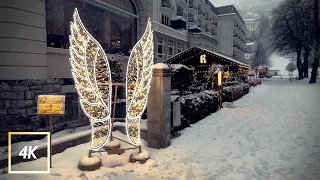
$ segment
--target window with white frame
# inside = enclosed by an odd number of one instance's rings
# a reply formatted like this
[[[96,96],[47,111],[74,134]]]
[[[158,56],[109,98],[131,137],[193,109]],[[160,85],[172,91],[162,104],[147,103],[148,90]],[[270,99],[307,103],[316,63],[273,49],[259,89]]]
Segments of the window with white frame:
[[[158,37],[157,42],[157,54],[158,58],[163,58],[165,52],[164,51],[164,47],[165,47],[163,38],[162,37]]]
[[[174,55],[174,41],[169,39],[168,42],[168,56],[170,57]]]

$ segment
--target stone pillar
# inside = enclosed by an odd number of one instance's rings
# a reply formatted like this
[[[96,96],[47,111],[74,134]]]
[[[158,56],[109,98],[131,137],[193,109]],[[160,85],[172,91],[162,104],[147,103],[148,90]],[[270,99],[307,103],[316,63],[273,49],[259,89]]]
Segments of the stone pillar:
[[[169,146],[171,142],[171,82],[171,71],[168,66],[162,63],[159,63],[153,66],[153,75],[151,84],[151,88],[149,94],[147,108],[147,114],[148,118],[147,123],[147,132],[148,136],[147,137],[148,147],[155,148],[165,148]]]

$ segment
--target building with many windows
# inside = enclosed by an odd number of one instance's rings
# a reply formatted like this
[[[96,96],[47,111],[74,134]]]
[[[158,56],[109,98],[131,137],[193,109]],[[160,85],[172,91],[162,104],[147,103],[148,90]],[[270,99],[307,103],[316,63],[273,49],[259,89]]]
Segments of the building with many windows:
[[[245,60],[246,42],[248,30],[247,29],[244,21],[236,9],[233,5],[229,5],[227,6],[217,7],[216,9],[218,17],[218,28],[217,32],[218,36],[218,43],[219,41],[218,49],[220,52],[225,54],[238,60],[243,61]]]
[[[198,46],[210,50],[216,51],[218,47],[217,34],[217,17],[214,5],[208,0],[153,0],[153,18],[154,22],[155,44],[155,58],[156,62],[161,62],[193,46]]]
[[[244,19],[245,23],[246,26],[249,32],[248,35],[252,35],[251,36],[255,33],[257,32],[259,25],[259,20],[257,19]]]

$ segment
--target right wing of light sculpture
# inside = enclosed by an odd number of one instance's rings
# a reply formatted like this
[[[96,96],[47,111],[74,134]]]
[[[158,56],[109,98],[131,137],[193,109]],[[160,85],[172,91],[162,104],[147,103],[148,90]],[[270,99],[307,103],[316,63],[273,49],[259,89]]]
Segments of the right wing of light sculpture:
[[[129,140],[132,144],[137,146],[140,145],[140,122],[141,116],[145,109],[147,104],[147,100],[151,82],[152,75],[153,57],[154,57],[153,53],[153,32],[151,26],[151,20],[149,19],[145,32],[141,38],[136,44],[133,49],[130,55],[127,68],[126,86],[126,96],[127,94],[126,109],[127,114],[126,117],[126,130]]]
[[[101,45],[95,40],[85,28],[80,19],[77,9],[75,9],[73,16],[73,21],[70,26],[71,34],[69,38],[70,42],[70,61],[72,69],[72,73],[75,83],[75,87],[78,93],[81,107],[85,114],[90,120],[92,131],[90,146],[90,150],[97,150],[104,146],[109,138],[111,129],[111,120],[110,116],[111,108],[111,95],[112,91],[111,74],[108,60]]]

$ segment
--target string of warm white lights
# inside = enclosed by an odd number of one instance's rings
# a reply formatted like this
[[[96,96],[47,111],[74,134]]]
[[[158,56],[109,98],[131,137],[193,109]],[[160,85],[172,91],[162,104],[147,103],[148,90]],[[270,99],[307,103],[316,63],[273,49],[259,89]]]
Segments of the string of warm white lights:
[[[199,47],[193,47],[187,50],[183,53],[181,53],[171,59],[167,60],[165,63],[171,64],[174,63],[181,63],[185,62],[190,59],[194,58],[196,56],[200,56],[204,54],[208,56],[208,57],[210,56],[214,57],[219,60],[223,62],[228,63],[232,66],[243,66],[247,68],[250,68],[251,66],[239,61],[235,60],[230,60],[223,57],[225,55],[219,55],[219,53],[213,52],[203,49]],[[195,51],[196,49],[197,51],[196,55],[194,52],[192,55],[185,58],[184,57],[182,61],[181,59],[181,62],[175,62],[176,60],[180,60],[179,58],[183,56],[185,52],[186,53],[187,53],[191,51]]]
[[[92,132],[91,136],[90,149],[93,150],[97,150],[104,146],[109,138],[111,129],[111,120],[110,116],[111,108],[111,95],[112,91],[111,74],[108,60],[101,45],[91,36],[84,26],[79,16],[77,9],[75,9],[73,16],[73,21],[70,26],[71,34],[69,37],[70,43],[70,58],[71,70],[75,83],[75,87],[78,93],[81,107],[87,117],[90,119]]]
[[[153,36],[153,32],[151,26],[151,21],[152,20],[148,19],[148,23],[145,31],[143,35],[133,48],[129,58],[127,69],[126,82],[126,98],[127,96],[126,105],[126,128],[127,136],[129,140],[133,145],[138,146],[141,144],[140,139],[140,123],[141,117],[146,107],[147,103],[148,95],[150,87],[152,75],[152,69],[154,53]]]

